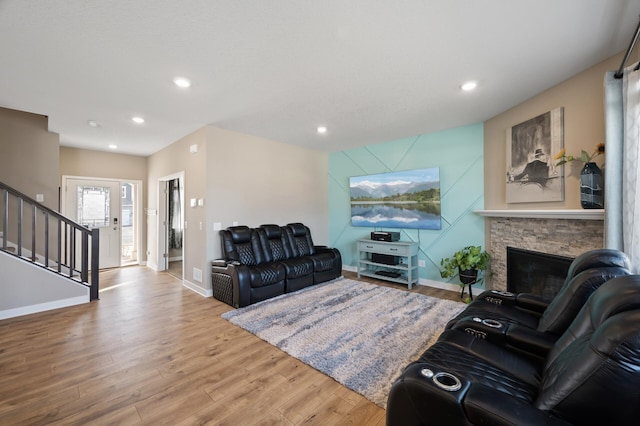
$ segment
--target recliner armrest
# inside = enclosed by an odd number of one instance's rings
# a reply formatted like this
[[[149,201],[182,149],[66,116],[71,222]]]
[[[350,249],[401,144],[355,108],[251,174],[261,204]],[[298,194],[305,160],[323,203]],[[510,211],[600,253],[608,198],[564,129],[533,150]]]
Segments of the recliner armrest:
[[[333,253],[338,255],[340,254],[338,250],[338,249],[335,248],[322,245],[316,246],[314,244],[314,249],[316,253]]]
[[[237,261],[218,259],[211,262],[212,280],[215,273],[227,275],[229,276],[232,282],[233,290],[233,298],[232,305],[237,308],[246,306],[251,303],[250,293],[251,285],[251,281],[249,267]]]
[[[507,344],[515,348],[540,357],[545,358],[557,340],[558,337],[516,324],[511,324],[506,335]]]
[[[542,314],[548,306],[551,301],[551,299],[541,296],[529,293],[520,293],[516,295],[516,302],[518,307],[532,312]]]
[[[492,290],[486,290],[476,297],[476,300],[484,300],[484,301],[496,304],[501,305],[511,306],[516,305],[516,294],[514,293],[504,291]]]
[[[426,424],[468,424],[462,405],[462,401],[470,385],[468,380],[451,375],[440,380],[435,375],[450,374],[442,371],[437,367],[423,362],[416,362],[409,365],[395,382],[390,390],[387,408],[387,425],[392,426]],[[442,383],[450,388],[447,390],[437,383]],[[457,382],[449,381],[453,377]]]
[[[476,316],[470,316],[459,319],[451,329],[462,331],[480,339],[489,341],[491,343],[503,346],[506,342],[506,337],[509,324],[503,324],[502,322],[491,319],[480,318]]]
[[[499,321],[488,318],[480,318],[476,316],[470,316],[459,319],[451,329],[454,330],[462,331],[475,337],[503,347],[507,346],[534,356],[542,358],[546,357],[549,351],[555,343],[558,337],[532,329],[528,327],[513,323],[503,323]]]
[[[550,426],[568,426],[570,424],[549,412],[536,409],[530,402],[512,396],[505,393],[481,384],[474,383],[469,389],[463,402],[464,407],[469,419],[472,424],[510,425],[529,426],[537,426],[541,425]]]

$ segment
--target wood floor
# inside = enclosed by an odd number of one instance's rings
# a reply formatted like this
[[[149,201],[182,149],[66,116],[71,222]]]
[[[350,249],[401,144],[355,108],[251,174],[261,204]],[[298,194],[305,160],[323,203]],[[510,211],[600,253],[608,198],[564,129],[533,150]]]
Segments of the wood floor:
[[[279,425],[318,424],[385,425],[385,411],[337,382],[219,317],[232,308],[212,298],[204,298],[184,288],[179,280],[167,273],[157,273],[145,267],[128,267],[102,272],[100,278],[103,288],[99,300],[90,304],[0,321],[0,425],[26,424],[30,425],[51,424],[193,425],[198,424],[235,425]],[[419,286],[413,291],[456,300],[456,293]],[[354,273],[344,272],[346,277],[355,277]]]

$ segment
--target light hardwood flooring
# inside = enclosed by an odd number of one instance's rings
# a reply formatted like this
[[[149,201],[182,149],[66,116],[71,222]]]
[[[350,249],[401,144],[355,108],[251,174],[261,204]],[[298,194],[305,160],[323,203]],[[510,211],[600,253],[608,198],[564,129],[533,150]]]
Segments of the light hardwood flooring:
[[[337,382],[245,331],[220,318],[221,314],[233,308],[212,298],[205,298],[184,288],[179,280],[167,273],[157,273],[147,268],[136,266],[102,272],[100,278],[103,288],[99,300],[88,304],[0,321],[0,425],[27,424],[120,424],[124,425],[147,424],[285,425],[318,424],[385,425],[385,411]],[[419,286],[413,291],[456,300],[456,293]],[[355,278],[355,273],[345,272],[345,276]],[[381,280],[365,280],[385,285]]]
[[[175,277],[179,279],[182,279],[183,275],[183,263],[180,259],[180,261],[171,261],[168,263],[168,267],[167,272]]]

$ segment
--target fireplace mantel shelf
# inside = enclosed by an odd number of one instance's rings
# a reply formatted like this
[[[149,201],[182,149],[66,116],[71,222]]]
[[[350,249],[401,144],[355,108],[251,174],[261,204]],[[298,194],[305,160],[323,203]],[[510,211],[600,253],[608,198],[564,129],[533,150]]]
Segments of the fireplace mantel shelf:
[[[540,210],[517,210],[475,210],[474,213],[488,217],[530,218],[547,219],[600,220],[604,220],[604,209],[562,209]]]

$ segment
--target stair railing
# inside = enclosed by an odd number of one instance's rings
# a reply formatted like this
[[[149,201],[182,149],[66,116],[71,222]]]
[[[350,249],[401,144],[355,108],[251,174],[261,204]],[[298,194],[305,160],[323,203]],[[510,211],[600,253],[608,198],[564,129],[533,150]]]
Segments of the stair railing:
[[[99,299],[99,229],[89,229],[69,219],[0,181],[1,205],[0,234],[1,238],[0,249],[5,252],[89,287],[91,300]]]

